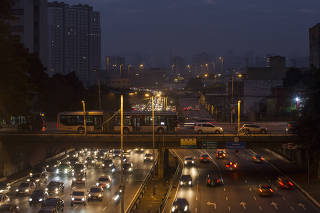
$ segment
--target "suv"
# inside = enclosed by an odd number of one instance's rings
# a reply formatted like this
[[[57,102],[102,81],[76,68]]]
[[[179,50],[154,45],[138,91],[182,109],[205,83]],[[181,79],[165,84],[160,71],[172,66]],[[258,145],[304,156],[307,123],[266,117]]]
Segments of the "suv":
[[[73,206],[75,204],[83,204],[85,207],[87,200],[86,193],[85,189],[74,189],[71,194],[71,206]]]
[[[47,186],[45,190],[46,190],[46,192],[50,195],[55,195],[62,194],[64,191],[64,184],[63,182],[51,181]]]
[[[111,188],[111,184],[112,180],[110,176],[101,176],[97,181],[96,186],[98,186],[104,189],[109,189]]]
[[[222,134],[223,132],[223,128],[216,126],[210,123],[204,122],[205,123],[199,122],[201,123],[196,123],[194,127],[195,134],[196,133],[200,134],[205,133],[209,133]]]
[[[267,128],[261,127],[255,124],[245,124],[239,129],[239,133],[249,134],[252,133],[257,133],[266,134],[267,132]]]
[[[24,182],[20,184],[16,190],[16,193],[19,194],[32,194],[32,193],[36,187],[35,183],[31,182]]]
[[[98,186],[94,186],[93,188],[92,186],[88,192],[88,201],[93,200],[98,200],[102,201],[103,197],[103,190],[102,188]]]
[[[180,186],[192,186],[192,177],[189,175],[182,175],[180,179]]]
[[[213,171],[210,171],[207,176],[206,180],[207,186],[214,186],[218,185],[223,184],[223,180]]]
[[[35,205],[41,203],[48,197],[48,193],[43,190],[35,190],[29,199],[29,204],[30,206]]]

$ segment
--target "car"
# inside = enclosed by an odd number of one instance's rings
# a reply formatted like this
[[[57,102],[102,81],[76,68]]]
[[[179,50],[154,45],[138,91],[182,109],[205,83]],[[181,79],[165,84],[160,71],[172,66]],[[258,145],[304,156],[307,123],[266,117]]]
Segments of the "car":
[[[80,161],[79,160],[77,157],[69,157],[68,160],[67,164],[71,165],[72,166],[73,166]]]
[[[80,163],[76,163],[73,167],[74,173],[75,175],[80,174],[86,175],[86,167],[85,165]]]
[[[252,158],[253,162],[257,163],[261,163],[265,160],[264,157],[258,154],[254,155]]]
[[[71,186],[73,187],[76,186],[83,186],[84,188],[86,181],[86,176],[85,178],[84,174],[78,174],[73,177]]]
[[[62,182],[55,181],[51,181],[47,186],[45,190],[49,195],[58,195],[63,193],[64,191],[64,183]]]
[[[44,209],[42,208],[47,208],[54,207],[57,211],[58,212],[63,212],[64,208],[64,201],[62,199],[58,198],[48,198],[42,203],[41,208]]]
[[[284,177],[278,177],[277,180],[278,186],[282,189],[292,189],[294,186],[293,182],[288,178]]]
[[[48,172],[46,170],[46,166],[45,164],[42,168],[42,166],[33,168],[33,169],[29,171],[29,177],[31,177],[35,174],[40,174]]]
[[[46,199],[48,198],[48,194],[45,190],[39,189],[37,190],[35,190],[32,194],[29,199],[29,204],[30,206],[35,205],[41,203]]]
[[[42,208],[36,213],[58,213],[58,212],[55,207],[44,207],[46,208]]]
[[[288,124],[285,132],[287,133],[285,134],[297,134],[297,123],[295,122],[288,122]]]
[[[112,156],[113,158],[120,157],[121,157],[121,150],[120,149],[117,149],[113,150]]]
[[[33,176],[28,178],[27,181],[30,182],[35,182],[33,183],[38,184],[40,185],[47,182],[48,178],[48,176],[46,172],[45,173],[41,173],[33,174]]]
[[[60,161],[52,161],[46,164],[46,170],[49,172],[54,172],[56,169],[61,163]]]
[[[6,204],[10,202],[10,198],[5,194],[0,194],[0,206]]]
[[[216,157],[218,159],[222,159],[226,158],[226,153],[224,151],[220,150],[218,152],[217,150]]]
[[[112,180],[110,176],[101,176],[97,181],[96,186],[98,186],[104,189],[109,189],[111,188],[111,184]]]
[[[189,175],[182,175],[180,179],[180,186],[192,186],[192,177]]]
[[[205,163],[211,162],[209,161],[211,160],[209,155],[207,154],[201,154],[199,158],[200,162]]]
[[[144,157],[144,161],[146,162],[147,161],[153,161],[153,155],[150,153],[146,153]]]
[[[173,203],[171,210],[171,212],[189,212],[189,205],[188,201],[184,198],[177,198]]]
[[[119,186],[118,190],[116,191],[112,199],[113,199],[114,202],[117,203],[119,202],[121,197],[122,197],[123,193],[124,190],[122,186]]]
[[[207,176],[206,178],[206,182],[207,186],[216,186],[222,184],[223,184],[223,182],[222,178],[217,175],[214,171],[210,171]]]
[[[57,168],[55,173],[58,175],[66,175],[70,176],[74,174],[74,172],[71,166],[67,164],[60,164]]]
[[[16,192],[18,195],[21,194],[32,194],[32,193],[36,187],[35,183],[31,182],[22,182],[18,187],[16,190]]]
[[[87,157],[85,161],[85,164],[89,166],[93,166],[96,162],[96,160],[92,157]]]
[[[133,150],[137,153],[143,153],[144,152],[144,148],[140,148],[138,147]]]
[[[132,173],[133,171],[133,163],[130,163],[126,162],[122,164],[124,165],[123,166],[124,172],[128,173]]]
[[[75,188],[77,189],[73,189],[71,195],[71,201],[70,205],[73,206],[75,204],[81,204],[85,206],[87,203],[87,198],[85,189],[79,189]]]
[[[9,183],[1,182],[0,183],[0,193],[4,193],[5,194],[9,192],[11,188],[10,184]]]
[[[114,165],[113,160],[110,158],[106,159],[105,159],[102,164],[102,167],[105,168],[112,168]]]
[[[238,163],[233,161],[229,161],[226,165],[225,163],[225,167],[229,170],[231,170],[231,171],[236,169],[238,167]]]
[[[103,199],[103,190],[102,188],[98,186],[93,186],[95,187],[91,187],[88,192],[88,201],[93,200],[98,200],[102,201]]]
[[[259,125],[253,124],[243,124],[243,126],[239,129],[239,133],[247,134],[256,133],[266,134],[267,132],[267,128],[261,127]]]
[[[190,156],[186,156],[185,158],[184,156],[184,165],[187,166],[194,166],[195,164],[194,158]]]
[[[20,210],[19,206],[18,206],[14,204],[3,204],[5,205],[1,205],[0,208],[0,213],[19,213],[20,211]]]
[[[194,132],[199,134],[206,133],[211,134],[213,133],[218,134],[222,134],[224,132],[222,127],[219,127],[207,122],[197,122],[196,124],[195,122],[194,128]]]
[[[272,185],[265,184],[263,185],[259,185],[258,190],[259,195],[262,196],[272,196],[274,192],[274,191],[271,186]]]

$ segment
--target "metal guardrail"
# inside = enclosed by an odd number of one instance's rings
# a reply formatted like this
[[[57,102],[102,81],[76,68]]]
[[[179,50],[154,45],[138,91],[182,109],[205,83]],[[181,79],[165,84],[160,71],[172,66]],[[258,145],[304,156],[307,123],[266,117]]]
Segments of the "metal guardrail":
[[[182,170],[183,166],[182,162],[179,159],[178,162],[179,162],[176,170],[171,182],[168,190],[164,199],[161,204],[159,209],[159,213],[164,213],[165,208],[168,202],[169,197],[171,193],[171,191],[173,187],[173,185],[177,179],[179,175]],[[170,152],[174,155],[178,158],[175,153]]]
[[[149,172],[145,178],[143,182],[140,186],[138,190],[134,196],[134,197],[131,201],[125,212],[128,213],[133,213],[137,208],[140,201],[143,197],[145,191],[145,187],[152,177],[153,170],[156,168],[154,166],[158,164],[158,155],[160,154],[157,154],[157,158],[155,162]]]

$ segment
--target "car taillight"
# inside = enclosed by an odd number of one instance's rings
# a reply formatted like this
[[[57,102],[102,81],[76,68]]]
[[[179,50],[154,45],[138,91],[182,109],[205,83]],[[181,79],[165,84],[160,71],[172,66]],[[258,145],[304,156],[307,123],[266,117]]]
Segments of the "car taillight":
[[[209,179],[206,181],[209,183],[212,181]]]
[[[203,158],[204,157],[199,158],[202,160]]]
[[[221,182],[220,181],[220,179],[217,179],[217,183]]]
[[[273,192],[273,189],[270,189],[270,192]]]
[[[259,189],[260,192],[262,192],[262,189]]]
[[[292,186],[293,186],[293,184],[290,180],[289,182],[289,185]]]
[[[207,160],[209,160],[209,157],[207,157]]]
[[[265,160],[262,156],[261,159],[262,160],[264,161]]]
[[[256,157],[254,155],[253,159],[256,160]]]
[[[237,166],[237,164],[232,165],[236,168]]]
[[[283,182],[280,181],[279,183],[282,187],[284,185]]]
[[[59,123],[57,121],[57,129],[59,129]]]
[[[227,164],[226,167],[229,167],[229,164]]]

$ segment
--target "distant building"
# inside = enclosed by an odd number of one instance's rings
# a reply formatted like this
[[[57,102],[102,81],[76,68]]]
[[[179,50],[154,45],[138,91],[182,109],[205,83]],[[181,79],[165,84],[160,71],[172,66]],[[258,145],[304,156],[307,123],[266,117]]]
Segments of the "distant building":
[[[49,60],[48,73],[51,75],[58,73],[66,74],[71,72],[75,72],[79,79],[86,85],[90,84],[90,76],[92,72],[96,72],[100,69],[101,59],[101,37],[100,16],[98,12],[94,11],[92,7],[87,5],[70,5],[58,2],[48,3],[48,15],[49,49]]]
[[[280,69],[285,69],[286,67],[286,58],[282,56],[270,56],[266,57],[266,67],[272,68],[273,70]]]
[[[14,0],[13,13],[17,19],[10,22],[11,26],[11,30],[14,35],[18,35],[25,48],[26,48],[32,53],[38,54],[41,61],[44,66],[47,67],[48,61],[48,45],[47,47],[48,40],[47,27],[48,29],[47,16],[48,11],[47,4],[47,0]]]
[[[108,75],[109,76],[119,78],[125,77],[126,75],[126,67],[125,58],[120,56],[107,56],[106,59],[106,71]]]
[[[172,72],[180,73],[181,74],[185,72],[186,70],[185,64],[185,60],[181,57],[179,56],[175,56],[173,57],[172,57],[170,61],[171,69]]]
[[[319,69],[320,69],[320,23],[318,23],[318,24],[309,29],[309,46],[310,56],[309,54],[310,60],[310,65],[311,69],[313,67]]]

